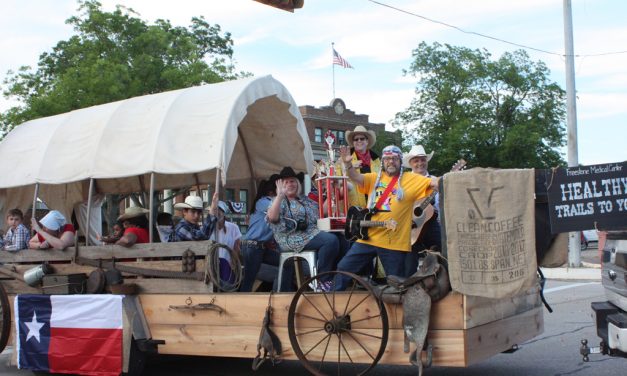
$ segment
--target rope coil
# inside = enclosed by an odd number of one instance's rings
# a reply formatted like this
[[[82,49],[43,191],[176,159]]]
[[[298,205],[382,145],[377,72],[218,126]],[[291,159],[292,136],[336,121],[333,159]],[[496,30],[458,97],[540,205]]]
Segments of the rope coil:
[[[237,291],[243,278],[242,267],[240,256],[233,251],[230,247],[224,244],[216,242],[209,246],[205,259],[205,269],[204,282],[207,284],[212,283],[219,291],[226,292],[233,292]],[[231,272],[234,277],[234,282],[232,283],[220,279],[220,264],[219,249],[221,248],[226,249],[230,256],[230,266]]]

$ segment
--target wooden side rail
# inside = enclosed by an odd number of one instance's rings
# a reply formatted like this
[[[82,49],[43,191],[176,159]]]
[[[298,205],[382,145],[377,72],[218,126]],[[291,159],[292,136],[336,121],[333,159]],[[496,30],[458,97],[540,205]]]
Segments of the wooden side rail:
[[[142,258],[179,257],[187,250],[193,251],[197,256],[206,255],[208,249],[214,242],[209,240],[205,241],[198,241],[163,243],[137,244],[129,248],[123,247],[118,245],[88,246],[79,247],[78,253],[73,246],[63,251],[55,250],[36,250],[30,249],[13,252],[0,252],[0,263],[40,263],[46,261],[72,261],[77,254],[81,257],[96,260],[102,259],[106,260],[114,258],[119,259]]]

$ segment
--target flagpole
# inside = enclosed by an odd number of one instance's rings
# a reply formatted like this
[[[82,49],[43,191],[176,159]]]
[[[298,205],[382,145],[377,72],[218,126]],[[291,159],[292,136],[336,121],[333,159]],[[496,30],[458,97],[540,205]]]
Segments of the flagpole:
[[[333,62],[334,56],[334,42],[332,42],[332,73],[333,81],[332,79],[333,85],[333,95],[332,99],[333,99],[337,98],[335,96],[335,63]]]

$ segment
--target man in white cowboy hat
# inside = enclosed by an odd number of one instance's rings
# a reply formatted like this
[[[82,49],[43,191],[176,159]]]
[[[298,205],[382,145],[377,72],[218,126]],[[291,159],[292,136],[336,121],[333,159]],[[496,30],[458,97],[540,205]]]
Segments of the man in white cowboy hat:
[[[216,191],[213,196],[212,203],[207,217],[203,222],[201,227],[199,224],[204,207],[202,198],[198,196],[187,196],[183,203],[176,203],[173,208],[182,210],[183,217],[176,226],[171,236],[170,241],[187,241],[208,240],[215,228],[217,220],[216,211],[218,200],[218,194]]]
[[[356,273],[373,261],[374,256],[378,256],[387,275],[407,276],[404,267],[406,256],[411,251],[410,236],[410,227],[414,202],[421,198],[426,196],[438,188],[437,178],[430,179],[411,173],[403,174],[401,167],[402,153],[398,146],[391,145],[384,148],[382,154],[383,167],[381,172],[362,174],[356,172],[352,162],[352,157],[347,147],[340,147],[341,159],[347,171],[349,177],[357,187],[358,191],[362,193],[369,193],[369,200],[367,208],[374,212],[370,220],[385,222],[395,221],[397,225],[395,229],[383,227],[373,227],[368,230],[368,240],[357,240],[338,264],[338,270]],[[342,275],[337,278],[335,290],[345,290],[350,279]]]
[[[381,169],[381,161],[379,155],[370,149],[376,144],[376,135],[374,131],[366,129],[363,125],[357,125],[353,131],[346,131],[346,140],[349,147],[352,159],[351,163],[356,172],[363,174],[372,172],[377,174]],[[349,205],[354,206],[365,207],[368,196],[365,194],[359,193],[353,185],[349,185]]]
[[[425,151],[424,147],[421,145],[414,145],[409,152],[404,154],[403,161],[403,167],[412,169],[412,172],[425,176],[429,176],[428,171],[428,163],[434,155],[434,151],[428,154]]]
[[[417,269],[418,265],[419,252],[426,249],[430,249],[435,246],[439,251],[441,248],[441,228],[438,217],[439,199],[439,194],[436,192],[431,201],[431,207],[424,211],[421,217],[426,216],[431,218],[426,219],[421,229],[415,229],[411,231],[419,231],[419,237],[412,246],[412,251],[407,255],[406,266],[406,273],[410,275],[414,273]],[[428,155],[422,145],[414,145],[409,152],[404,155],[403,160],[403,166],[411,169],[413,173],[427,177],[431,177],[428,171],[428,164],[434,154],[433,150]]]

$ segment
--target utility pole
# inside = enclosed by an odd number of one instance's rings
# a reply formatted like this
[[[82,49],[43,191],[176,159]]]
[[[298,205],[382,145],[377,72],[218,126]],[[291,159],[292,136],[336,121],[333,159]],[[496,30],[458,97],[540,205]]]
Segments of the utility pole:
[[[578,167],[577,119],[576,104],[575,72],[574,69],[574,48],[572,18],[572,8],[570,0],[563,0],[564,35],[565,41],[566,88],[567,102],[567,151],[568,167]],[[581,235],[578,231],[569,233],[569,244],[568,261],[569,267],[581,267]]]

